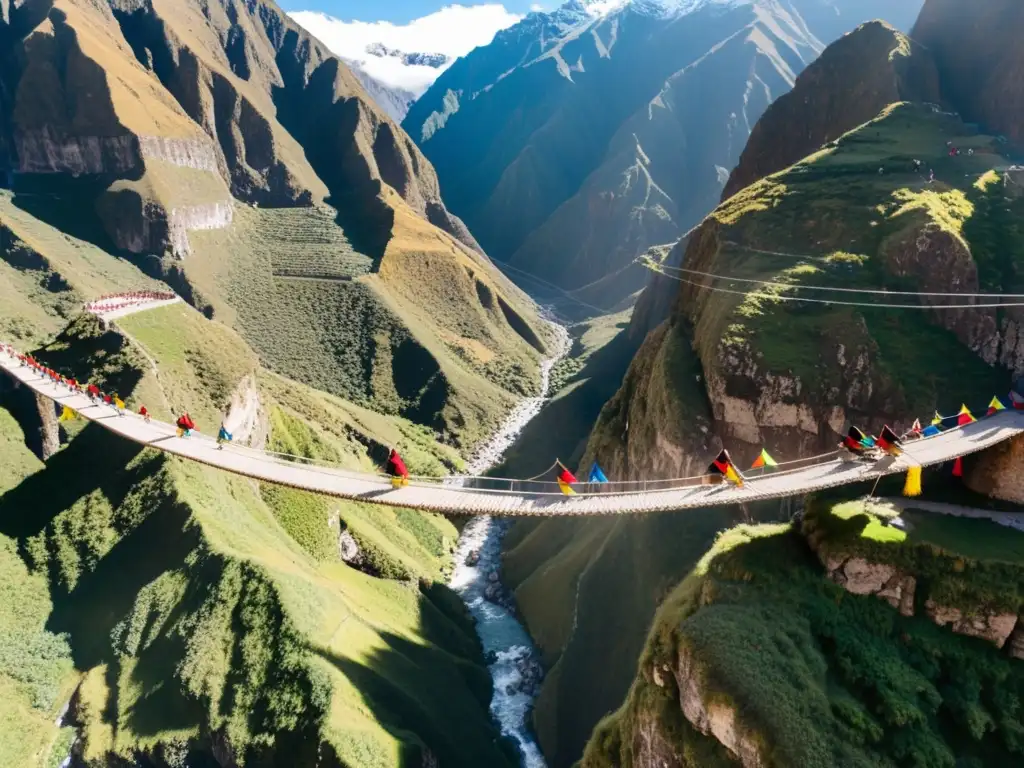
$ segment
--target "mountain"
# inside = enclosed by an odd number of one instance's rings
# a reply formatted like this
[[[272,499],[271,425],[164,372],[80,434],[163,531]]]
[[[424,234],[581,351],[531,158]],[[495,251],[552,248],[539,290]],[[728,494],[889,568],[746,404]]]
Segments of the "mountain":
[[[268,1],[28,0],[0,5],[0,337],[71,377],[92,382],[166,422],[189,410],[204,435],[230,424],[237,444],[372,473],[397,446],[413,473],[435,476],[456,471],[524,395],[536,393],[549,331],[532,302],[498,272],[442,200],[433,168],[406,134],[375,105],[348,68]],[[134,445],[80,420],[60,421],[53,405],[0,378],[0,764],[12,766],[85,765],[210,766],[515,765],[519,757],[490,718],[491,681],[471,617],[447,586],[458,529],[441,516],[376,508],[254,483]],[[172,289],[185,300],[114,320],[96,318],[82,308],[101,296]]]
[[[388,117],[400,124],[417,98],[417,93],[398,86],[388,85],[376,78],[366,70],[366,62],[358,59],[346,59],[347,64],[366,92]],[[367,46],[366,53],[374,57],[393,59],[408,67],[418,66],[439,69],[448,63],[448,57],[442,54],[407,53],[388,48],[379,42]]]
[[[381,58],[395,58],[407,66],[424,66],[436,69],[440,69],[450,62],[446,55],[438,53],[408,53],[395,49],[391,49],[380,43],[372,43],[366,47],[366,53]]]
[[[700,475],[724,444],[742,470],[765,448],[780,461],[832,451],[850,423],[872,431],[888,422],[897,428],[1004,393],[1021,368],[1019,309],[891,310],[775,300],[770,296],[900,304],[901,299],[788,290],[785,284],[932,292],[1020,292],[1023,260],[1015,239],[1024,218],[1018,173],[1003,141],[968,123],[962,105],[950,100],[936,52],[883,23],[868,23],[830,46],[761,117],[728,184],[738,190],[667,252],[650,253],[656,279],[638,300],[626,336],[645,340],[617,394],[605,405],[579,467],[596,458],[610,479],[654,480]],[[708,700],[736,701],[740,708],[788,706],[786,679],[805,679],[802,672],[766,672],[757,659],[774,660],[773,647],[749,641],[789,633],[792,594],[827,588],[821,565],[806,565],[808,554],[781,535],[743,561],[725,557],[718,571],[700,561],[721,531],[743,521],[786,520],[805,503],[796,498],[787,506],[768,504],[604,521],[526,521],[515,526],[505,544],[505,571],[526,622],[550,666],[534,717],[540,741],[552,766],[572,765],[588,741],[584,766],[680,766],[742,763],[695,713],[692,722],[681,711],[688,667],[678,667],[680,638],[706,637],[701,663],[731,679],[697,689]],[[946,734],[928,729],[927,740],[950,738],[932,765],[948,764],[949,744],[975,755],[978,746],[958,725]],[[763,743],[791,748],[828,730],[799,730],[795,741],[758,721]],[[840,676],[833,648],[813,624],[811,647]],[[957,492],[945,472],[925,478],[938,498]],[[890,636],[879,640],[878,653],[905,664]],[[862,764],[902,764],[885,746]],[[826,751],[823,765],[861,765]],[[782,751],[773,766],[806,764]],[[744,621],[766,604],[764,625]],[[820,700],[806,687],[790,701]],[[956,659],[966,652],[960,642],[948,644]],[[767,566],[774,562],[793,570],[780,575]],[[928,296],[910,304],[950,301]],[[906,631],[929,633],[920,621]],[[743,659],[728,669],[719,659]]]
[[[412,92],[401,88],[386,85],[363,70],[357,61],[347,61],[352,72],[368,95],[385,114],[397,123],[401,122],[416,99],[416,95]]]
[[[754,125],[770,103],[791,88],[797,75],[833,40],[867,20],[883,15],[903,30],[910,27],[921,4],[828,0],[660,2],[641,0],[614,5],[572,2],[551,13],[535,13],[451,66],[412,107],[403,124],[437,169],[446,198],[492,256],[572,291],[609,278],[599,297],[587,291],[588,299],[608,308],[644,286],[645,270],[629,265],[650,247],[676,240],[715,206]]]
[[[373,103],[349,69],[272,4],[231,1],[181,5],[164,0],[24,4],[10,18],[3,92],[2,161],[11,174],[15,205],[57,227],[137,261],[153,275],[167,278],[206,315],[222,319],[240,332],[268,367],[331,393],[416,420],[468,449],[488,433],[516,397],[535,390],[546,325],[537,319],[532,303],[494,269],[461,221],[446,209],[433,168],[403,131]]]
[[[999,245],[1005,225],[994,226],[1001,210],[995,200],[1012,178],[999,175],[1009,166],[1000,143],[939,108],[935,66],[927,50],[881,24],[869,24],[834,46],[763,119],[736,174],[754,176],[786,162],[788,153],[813,152],[819,140],[827,146],[789,169],[757,181],[727,200],[690,236],[681,262],[686,272],[666,270],[680,284],[669,320],[648,337],[618,395],[605,407],[590,448],[621,476],[685,476],[698,468],[719,439],[740,456],[765,448],[784,456],[828,451],[850,421],[873,427],[949,408],[978,389],[1003,390],[1022,365],[1017,337],[1018,311],[903,312],[784,301],[736,300],[733,295],[706,289],[726,284],[707,275],[741,276],[755,285],[767,279],[769,291],[785,290],[781,284],[842,285],[847,288],[889,286],[936,292],[959,290],[1010,290],[1016,282],[1013,253]],[[908,359],[902,342],[905,338],[929,339]],[[814,117],[832,114],[832,127],[808,125],[808,104]],[[772,138],[805,134],[809,138],[787,145]],[[926,381],[909,374],[922,368],[934,371]],[[865,113],[876,109],[879,116],[858,128]],[[948,145],[965,148],[961,157],[950,157]],[[849,108],[836,108],[844,94],[852,94]],[[885,102],[911,100],[917,105],[893,106]],[[937,355],[942,365],[929,365],[929,355]],[[703,426],[694,443],[692,425]],[[759,290],[739,283],[740,292]],[[681,368],[694,372],[680,380]]]

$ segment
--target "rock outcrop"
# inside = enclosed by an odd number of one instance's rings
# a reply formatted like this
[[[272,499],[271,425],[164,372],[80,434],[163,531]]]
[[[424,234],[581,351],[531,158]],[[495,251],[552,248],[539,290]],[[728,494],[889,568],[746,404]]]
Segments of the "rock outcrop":
[[[888,105],[904,100],[939,101],[938,76],[934,62],[929,56],[914,52],[915,42],[885,22],[872,21],[835,42],[798,77],[792,90],[772,103],[752,131],[737,165],[732,171],[723,194],[724,200],[760,179],[784,169],[857,127],[873,119]]]
[[[684,647],[679,650],[673,672],[678,690],[680,707],[687,720],[700,732],[712,736],[735,756],[744,768],[763,768],[769,763],[762,754],[765,745],[758,739],[746,731],[738,721],[738,714],[734,706],[712,700],[706,685],[702,684],[701,677],[693,652]]]
[[[1024,437],[1018,436],[988,450],[977,456],[967,457],[965,461],[965,483],[972,490],[985,496],[1024,505]]]
[[[905,616],[914,616],[914,603],[916,580],[914,576],[900,571],[894,566],[888,564],[872,563],[860,557],[840,558],[828,556],[824,564],[828,575],[831,580],[853,594],[860,595],[874,595],[884,600],[897,609]]]

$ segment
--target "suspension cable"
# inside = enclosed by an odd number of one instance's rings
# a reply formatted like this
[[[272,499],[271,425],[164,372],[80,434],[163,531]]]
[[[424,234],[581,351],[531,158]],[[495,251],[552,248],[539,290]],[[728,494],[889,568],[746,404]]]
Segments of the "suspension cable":
[[[663,265],[663,268],[698,276],[727,281],[770,286],[776,286],[799,290],[805,290],[835,292],[854,294],[930,297],[995,298],[1003,298],[1024,299],[1024,294],[959,293],[948,293],[849,288],[797,284],[720,275],[686,268]],[[975,305],[964,305],[970,307]]]
[[[660,269],[649,267],[653,271],[682,283],[706,290],[749,298],[758,298],[776,301],[803,302],[817,304],[882,309],[947,310],[1013,308],[1024,307],[1024,303],[971,304],[937,305],[905,304],[895,304],[841,301],[798,297],[764,293],[739,291],[716,287],[695,282],[676,275],[672,275]],[[790,288],[798,287],[787,284],[783,284]]]

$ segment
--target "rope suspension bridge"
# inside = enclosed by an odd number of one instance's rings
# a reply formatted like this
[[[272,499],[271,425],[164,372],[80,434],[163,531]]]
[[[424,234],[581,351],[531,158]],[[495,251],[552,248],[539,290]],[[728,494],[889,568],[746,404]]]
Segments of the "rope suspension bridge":
[[[298,489],[361,502],[454,514],[510,516],[570,516],[636,514],[758,502],[794,496],[903,473],[916,466],[925,467],[942,464],[986,449],[1024,433],[1024,411],[1002,410],[979,420],[908,444],[902,457],[886,456],[876,461],[843,461],[837,452],[779,464],[774,470],[746,478],[742,488],[727,483],[711,484],[709,475],[653,481],[627,481],[573,485],[575,495],[566,496],[557,482],[468,476],[410,477],[407,484],[396,488],[386,475],[354,472],[323,462],[230,444],[219,446],[214,439],[197,434],[187,438],[179,438],[176,426],[122,411],[62,383],[23,363],[11,349],[0,346],[0,368],[20,385],[137,444],[244,477]]]

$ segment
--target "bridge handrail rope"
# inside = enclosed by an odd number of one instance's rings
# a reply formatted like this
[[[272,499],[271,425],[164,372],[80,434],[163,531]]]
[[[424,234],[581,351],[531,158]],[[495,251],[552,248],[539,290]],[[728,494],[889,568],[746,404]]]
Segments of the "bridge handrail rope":
[[[563,495],[557,482],[540,480],[549,472],[564,465],[558,459],[542,474],[526,479],[502,478],[482,476],[410,476],[410,485],[421,487],[433,487],[448,484],[474,492],[498,495],[528,493],[532,496],[558,497]],[[705,486],[710,475],[706,474],[661,480],[636,480],[573,484],[578,496],[639,495],[652,492]],[[280,465],[298,462],[307,465],[307,469],[326,475],[364,481],[371,478],[382,481],[390,479],[383,472],[371,473],[348,470],[335,463],[324,460],[267,450],[259,450],[237,444],[228,444],[223,448],[234,453],[251,455]],[[832,452],[780,462],[777,466],[791,469],[763,471],[756,475],[747,473],[748,480],[775,478],[801,472],[819,465],[827,465],[840,451]],[[967,425],[956,425],[937,434],[920,438],[904,448],[907,457],[913,459],[913,450],[906,449],[929,440],[961,430]],[[7,355],[22,365],[28,365],[14,348],[0,343],[0,354]],[[150,424],[169,437],[176,435],[176,426],[151,420]],[[41,380],[52,383],[56,391],[64,386],[70,394],[78,394],[64,383],[40,373]],[[208,435],[198,433],[192,438],[211,443],[217,442]],[[112,409],[126,417],[138,419],[143,418],[133,413]],[[102,408],[106,403],[93,401],[88,407]],[[51,398],[59,404],[61,395],[57,394]]]

